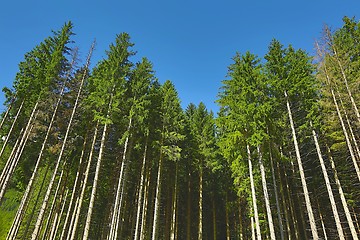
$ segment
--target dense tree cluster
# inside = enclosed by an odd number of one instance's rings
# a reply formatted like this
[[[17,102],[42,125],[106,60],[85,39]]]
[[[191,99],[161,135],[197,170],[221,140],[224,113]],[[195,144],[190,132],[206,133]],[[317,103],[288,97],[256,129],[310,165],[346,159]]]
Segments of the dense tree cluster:
[[[342,28],[332,31],[325,26],[322,37],[316,44],[317,56],[311,56],[303,50],[283,45],[277,40],[272,41],[264,58],[260,58],[249,52],[236,54],[219,91],[217,102],[220,107],[217,117],[201,103],[182,109],[175,87],[171,81],[158,82],[149,59],[143,58],[134,63],[134,45],[127,33],[120,33],[106,51],[106,56],[90,70],[90,62],[95,43],[91,46],[84,66],[78,66],[78,55],[72,39],[72,22],[67,23],[25,55],[11,89],[4,88],[7,110],[0,115],[0,239],[240,239],[359,239],[360,234],[360,139],[359,89],[360,65],[360,22],[344,16]]]

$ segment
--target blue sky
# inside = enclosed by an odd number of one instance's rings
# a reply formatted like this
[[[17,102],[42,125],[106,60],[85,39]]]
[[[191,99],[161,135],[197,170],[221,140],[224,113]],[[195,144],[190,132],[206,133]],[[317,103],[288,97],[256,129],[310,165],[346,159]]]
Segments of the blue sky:
[[[197,104],[202,101],[215,112],[219,109],[214,102],[222,80],[226,78],[227,68],[232,62],[231,58],[235,55],[236,51],[243,53],[248,50],[261,57],[266,53],[269,42],[275,37],[285,45],[291,44],[296,48],[302,48],[312,54],[315,40],[320,37],[322,28],[325,23],[335,29],[342,25],[342,17],[346,15],[360,20],[360,1],[342,0],[305,0],[301,1],[269,0],[236,1],[230,0],[215,1],[209,0],[172,0],[122,1],[90,0],[86,1],[66,0],[7,0],[0,3],[0,88],[11,86],[17,70],[18,63],[23,60],[24,54],[45,38],[51,34],[51,30],[58,30],[68,19],[74,23],[75,43],[80,49],[81,58],[85,61],[86,55],[92,41],[96,37],[97,45],[92,62],[92,66],[105,56],[105,51],[118,33],[125,32],[129,33],[137,51],[137,59],[146,56],[153,63],[157,78],[162,82],[168,79],[173,81],[177,89],[184,108],[191,102]],[[2,104],[5,97],[0,93],[0,112],[6,108]]]

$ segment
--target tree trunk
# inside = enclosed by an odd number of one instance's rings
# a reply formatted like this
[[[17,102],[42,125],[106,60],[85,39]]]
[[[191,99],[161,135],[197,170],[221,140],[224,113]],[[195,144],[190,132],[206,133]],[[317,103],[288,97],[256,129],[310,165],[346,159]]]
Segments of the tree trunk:
[[[265,171],[264,166],[262,160],[262,154],[259,146],[257,146],[257,150],[258,154],[260,169],[262,182],[263,192],[264,192],[265,204],[267,213],[268,221],[270,232],[270,238],[273,240],[277,239],[276,238],[275,235],[275,231],[272,216],[271,209],[268,191],[267,189],[267,185]]]
[[[146,235],[145,229],[147,217],[148,210],[147,212],[148,207],[148,203],[150,183],[150,179],[151,167],[149,167],[148,171],[147,171],[145,184],[144,195],[143,199],[144,199],[142,206],[142,215],[141,220],[142,218],[140,233],[140,240],[142,240],[147,239],[145,235]]]
[[[178,169],[178,162],[176,162],[175,176],[175,180],[173,194],[172,200],[173,198],[172,207],[172,215],[171,224],[170,235],[170,239],[173,240],[177,239],[176,232],[176,227],[177,221],[176,223],[177,215],[177,187]]]
[[[80,170],[81,172],[82,167],[85,150],[87,141],[87,135],[84,140],[84,141],[81,154],[77,171],[73,186],[72,193],[70,199],[69,205],[67,211],[63,228],[60,239],[63,239],[65,232],[66,231],[70,215],[73,208],[72,207],[74,200],[76,191],[79,184]],[[76,207],[76,205],[74,208],[75,211]]]
[[[230,240],[230,229],[229,216],[228,201],[228,194],[226,191],[225,200],[225,210],[226,226],[226,239],[229,240]]]
[[[273,159],[272,155],[271,146],[269,146],[270,161],[272,177],[273,184],[274,188],[276,205],[278,218],[280,234],[280,239],[283,240],[284,240],[284,234],[283,221],[281,215],[281,210],[279,202],[279,198],[278,193],[276,179],[275,175]]]
[[[5,114],[2,119],[0,125],[0,130],[1,130],[4,123],[13,105],[16,98],[16,96],[14,96],[11,101],[8,107],[6,112],[5,113]]]
[[[314,217],[310,199],[308,190],[305,176],[302,164],[301,155],[300,157],[300,152],[297,140],[296,133],[293,120],[290,106],[287,93],[288,92],[284,91],[284,95],[285,95],[288,112],[290,124],[291,125],[293,140],[295,148],[296,156],[299,169],[300,176],[303,189],[304,196],[308,215],[309,218],[312,235],[313,239],[318,239],[318,235],[317,230],[315,219]]]
[[[99,121],[98,121],[96,125],[92,142],[91,148],[88,159],[87,166],[85,171],[84,178],[81,185],[81,191],[77,207],[74,211],[75,213],[75,218],[74,220],[72,219],[69,227],[68,234],[66,239],[69,240],[69,239],[73,240],[75,237],[77,229],[79,219],[82,205],[84,199],[85,193],[86,188],[90,170],[91,162],[94,150],[97,137]]]
[[[154,209],[153,223],[152,234],[152,240],[156,240],[158,239],[157,235],[158,235],[157,231],[158,227],[159,215],[160,210],[161,194],[162,170],[163,160],[163,156],[162,149],[160,149],[160,154],[158,170],[157,177],[156,191]],[[163,138],[161,142],[161,148],[163,145]],[[164,128],[163,131],[164,133]]]
[[[94,207],[95,198],[97,189],[97,185],[100,171],[101,163],[105,146],[105,142],[107,130],[107,123],[105,123],[103,130],[100,146],[100,148],[97,163],[95,173],[90,199],[86,220],[84,231],[83,240],[87,240],[89,235],[91,219],[92,218],[92,214]],[[109,112],[111,104],[111,100],[110,99],[109,109],[107,115],[108,118],[109,116]]]
[[[187,240],[191,240],[191,206],[192,206],[191,201],[191,174],[189,171],[188,176],[188,185],[187,190],[188,188],[187,203],[187,208],[186,227],[186,238]]]
[[[145,178],[144,178],[146,167],[146,161],[148,142],[148,138],[147,136],[144,149],[144,153],[143,157],[141,173],[140,180],[139,184],[140,184],[138,192],[137,209],[136,216],[136,220],[134,236],[134,240],[138,240],[140,236],[140,231],[141,225],[140,227],[141,213],[141,208],[143,200],[143,195],[144,197],[143,191]]]
[[[345,238],[341,224],[341,221],[336,207],[336,203],[333,194],[329,178],[327,172],[320,148],[317,138],[317,136],[314,129],[312,129],[312,133],[316,148],[322,171],[324,177],[329,198],[335,221],[338,233],[338,235],[341,240],[345,240]],[[311,121],[309,126],[313,127]]]
[[[8,141],[11,135],[13,129],[17,121],[19,115],[22,109],[24,102],[24,100],[23,100],[19,108],[15,117],[11,126],[7,135],[0,151],[0,157],[1,157],[4,151]]]
[[[130,117],[127,129],[127,134],[129,134],[126,138],[124,146],[124,148],[122,160],[121,167],[118,180],[118,184],[117,188],[115,201],[112,219],[110,230],[109,239],[117,239],[118,230],[121,214],[121,209],[122,197],[122,192],[125,182],[124,176],[127,157],[126,159],[127,154],[129,138],[130,133],[132,125],[132,117]]]
[[[203,234],[203,172],[202,161],[200,162],[199,177],[199,200],[198,205],[199,209],[198,232],[198,240],[202,240]]]
[[[217,240],[217,231],[216,216],[216,207],[215,202],[214,193],[212,193],[212,207],[213,223],[213,240]]]
[[[349,225],[350,231],[354,240],[359,240],[358,235],[354,225],[353,222],[348,205],[339,179],[335,165],[335,163],[331,154],[329,147],[327,145],[327,149],[329,157],[329,158],[334,175],[335,181],[340,197],[342,205],[344,210],[348,225]]]
[[[260,223],[258,213],[256,196],[254,178],[253,179],[252,165],[250,149],[249,145],[247,143],[247,152],[248,156],[249,172],[250,177],[251,189],[252,195],[253,207],[255,222],[256,235],[258,240],[262,240],[261,239]]]

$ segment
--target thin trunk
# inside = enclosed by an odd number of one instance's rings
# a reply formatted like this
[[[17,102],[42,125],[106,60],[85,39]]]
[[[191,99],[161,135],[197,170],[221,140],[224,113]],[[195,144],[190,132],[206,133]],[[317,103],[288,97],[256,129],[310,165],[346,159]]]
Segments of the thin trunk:
[[[68,194],[69,189],[67,189],[65,193],[65,194],[64,198],[63,203],[59,214],[58,211],[55,216],[55,220],[54,220],[51,233],[49,238],[50,240],[55,239],[61,220],[62,215],[65,208],[66,203],[66,199]],[[60,200],[61,203],[62,199],[62,197]]]
[[[288,239],[291,240],[291,228],[289,222],[289,217],[288,213],[290,210],[290,206],[288,206],[292,203],[286,204],[286,198],[284,192],[285,191],[283,187],[282,178],[280,173],[280,169],[279,162],[276,163],[277,169],[277,173],[280,180],[280,192],[282,201],[282,206],[283,208],[286,225],[287,231]],[[293,222],[294,223],[293,225],[296,225],[297,224],[294,220]],[[295,226],[294,227],[295,230],[295,227]]]
[[[330,43],[334,53],[335,57],[340,69],[342,78],[343,78],[345,85],[347,91],[352,105],[354,109],[355,113],[359,123],[360,123],[360,116],[359,111],[356,104],[351,92],[348,82],[347,77],[346,75],[342,64],[337,53],[337,51],[334,44],[332,42]],[[329,39],[331,39],[331,37],[332,36],[328,35]],[[331,32],[327,31],[328,34],[331,34],[329,33]]]
[[[333,213],[338,233],[338,235],[341,240],[345,240],[345,238],[343,230],[341,225],[341,221],[336,207],[336,203],[333,194],[330,182],[322,155],[320,147],[318,141],[317,136],[314,129],[313,128],[312,133],[316,148],[322,171],[326,185],[327,190]],[[310,121],[310,125],[312,128],[312,124]]]
[[[19,115],[22,109],[24,102],[24,100],[23,100],[19,108],[12,124],[6,137],[4,142],[2,146],[2,148],[0,152],[0,157],[1,157],[4,151],[8,141],[9,140],[13,129],[17,121]]]
[[[249,145],[247,143],[247,151],[248,157],[249,171],[251,187],[252,199],[253,203],[253,207],[255,222],[256,235],[258,240],[261,240],[261,236],[260,223],[258,213],[256,196],[254,179],[253,177],[251,156],[250,149]]]
[[[202,240],[203,234],[203,170],[202,161],[200,162],[199,177],[199,202],[198,202],[199,212],[198,233],[198,240]]]
[[[353,131],[350,120],[348,116],[347,112],[345,108],[342,100],[340,96],[339,92],[337,92],[339,97],[339,99],[342,109],[344,113],[348,128],[349,129],[352,140],[355,147],[355,151],[357,155],[358,159],[359,161],[360,159],[360,152],[358,144]]]
[[[329,147],[327,145],[327,149],[329,157],[329,158],[334,175],[335,181],[340,197],[341,201],[345,214],[352,236],[354,240],[359,240],[358,235],[354,225],[353,222],[350,212],[345,195],[342,188],[338,175],[335,165],[335,163],[330,151]]]
[[[252,236],[252,240],[256,240],[255,227],[254,221],[254,217],[252,215],[251,218],[251,228]]]
[[[354,215],[355,220],[357,227],[357,228],[360,233],[360,227],[359,222],[357,216],[357,214],[354,208],[355,207],[352,207],[352,211]]]
[[[14,218],[13,221],[12,225],[9,232],[7,236],[7,239],[11,239],[15,238],[18,231],[20,227],[21,222],[28,202],[26,194],[27,195],[28,195],[32,189],[28,184],[24,194],[22,198]],[[21,140],[18,149],[22,148],[22,150],[24,146],[27,141],[31,131],[34,125],[33,124],[30,128],[29,132],[25,131]],[[17,161],[17,158],[19,158],[18,152],[17,152],[14,157],[14,161]],[[23,144],[22,143],[24,139],[23,147],[19,147]],[[21,149],[19,153],[21,156],[22,151]]]
[[[95,173],[90,199],[90,201],[87,214],[86,221],[84,229],[83,240],[87,240],[89,235],[91,219],[92,218],[92,214],[94,207],[95,198],[97,189],[97,185],[100,171],[101,163],[105,146],[105,142],[107,130],[107,123],[105,123],[103,130],[100,147],[97,163]],[[109,112],[111,104],[111,100],[110,99],[109,109],[107,114],[107,118],[109,116]]]
[[[87,141],[87,137],[85,137],[84,141],[80,158],[78,168],[74,182],[71,196],[64,223],[63,228],[60,239],[63,239],[65,232],[66,231],[69,219],[72,209],[72,207],[76,191],[77,187],[78,187],[80,178],[80,174],[82,167],[85,150]],[[75,210],[75,207],[74,208]]]
[[[16,96],[14,96],[11,101],[7,109],[7,110],[4,115],[1,121],[0,126],[0,130],[1,130],[4,123],[13,105],[16,98]]]
[[[192,207],[191,200],[191,174],[189,171],[188,176],[188,185],[187,190],[188,188],[187,203],[187,214],[186,223],[186,239],[189,240],[191,239],[191,205]]]
[[[304,196],[308,215],[309,218],[312,235],[313,239],[318,239],[318,235],[317,230],[315,219],[314,217],[310,199],[306,181],[305,174],[303,169],[301,157],[296,135],[296,133],[293,120],[292,118],[292,114],[288,98],[287,92],[285,91],[284,90],[284,95],[285,95],[288,112],[290,124],[291,125],[293,140],[295,148],[296,156],[299,169]]]
[[[42,239],[44,240],[46,237],[48,233],[48,229],[50,225],[54,209],[55,209],[56,202],[58,193],[60,189],[62,179],[64,171],[62,171],[60,176],[59,179],[58,185],[56,189],[53,197],[53,201],[51,205],[49,213],[48,214],[47,213],[48,217],[45,227],[44,231],[43,235],[44,234]],[[53,221],[55,221],[54,219]]]
[[[38,102],[37,101],[33,108],[32,112],[26,126],[19,145],[15,153],[14,157],[10,158],[8,158],[7,162],[9,162],[9,166],[4,169],[1,175],[0,179],[2,179],[1,186],[0,200],[0,202],[2,198],[9,179],[13,172],[13,170],[16,166],[19,160],[28,138],[30,133],[32,129],[32,125],[31,124],[36,117]],[[7,136],[8,140],[9,136]],[[10,170],[8,168],[10,167]],[[15,166],[13,167],[10,166]]]
[[[129,141],[129,136],[127,136],[125,140],[121,166],[118,180],[118,184],[117,188],[115,201],[112,219],[110,230],[109,239],[117,239],[118,230],[121,214],[120,210],[121,212],[122,196],[122,192],[125,180],[124,177],[126,165],[128,145]],[[127,134],[130,134],[131,129],[132,125],[132,117],[130,117],[127,129]]]
[[[229,217],[228,202],[228,194],[226,191],[225,200],[225,210],[226,226],[226,239],[229,240],[230,240],[230,228]]]
[[[173,198],[172,207],[172,215],[171,224],[170,235],[170,239],[173,240],[177,239],[176,232],[176,222],[177,216],[176,218],[177,212],[177,189],[178,167],[178,162],[176,162],[175,176],[175,180],[173,194],[172,200]]]
[[[334,91],[330,85],[330,79],[325,66],[325,72],[328,84],[329,84],[330,90],[332,95],[333,101],[335,105],[339,120],[344,134],[345,138],[353,163],[359,182],[360,180],[360,170],[354,154],[353,148],[344,123],[339,107],[337,101]]]
[[[267,213],[268,221],[270,232],[270,238],[273,240],[277,239],[276,238],[275,235],[275,231],[273,221],[271,210],[270,202],[269,197],[267,186],[265,171],[265,170],[262,159],[262,152],[260,151],[260,147],[258,144],[257,149],[258,154],[260,169],[262,182],[263,192],[264,192],[265,204]]]
[[[162,176],[163,154],[161,148],[160,150],[161,152],[160,153],[158,171],[157,176],[156,191],[154,209],[153,223],[152,234],[152,240],[157,240],[158,238],[158,233],[157,233],[160,209],[161,196]],[[163,140],[160,142],[162,142],[161,147],[163,144]]]
[[[242,215],[241,204],[241,200],[239,199],[238,215],[239,217],[239,239],[242,240],[244,239],[244,235],[243,232],[244,232],[243,228]]]
[[[271,146],[269,148],[270,157],[270,161],[272,177],[273,184],[274,188],[276,205],[278,218],[280,234],[280,239],[283,240],[284,240],[284,232],[283,221],[281,215],[281,210],[279,202],[279,198],[278,193],[276,179],[275,175],[273,159],[272,155]]]
[[[143,199],[144,199],[142,206],[142,215],[141,219],[142,219],[141,223],[140,236],[140,240],[142,240],[146,239],[145,233],[146,234],[145,228],[146,224],[147,216],[148,210],[147,212],[148,204],[149,192],[150,184],[150,178],[151,168],[149,167],[148,171],[147,171],[145,184],[144,195]]]
[[[329,238],[327,236],[326,229],[323,219],[320,208],[319,209],[319,214],[322,228],[324,236],[324,239],[326,240]],[[318,205],[319,207],[319,204]]]
[[[216,208],[215,204],[214,193],[212,193],[212,207],[213,223],[213,240],[217,240],[217,231],[216,216]]]
[[[146,138],[146,141],[144,149],[144,153],[143,157],[141,173],[140,180],[140,184],[138,192],[137,208],[136,219],[135,229],[134,236],[134,240],[138,240],[140,236],[140,230],[141,226],[140,226],[141,214],[141,210],[143,199],[143,191],[145,178],[144,178],[146,167],[146,161],[148,142],[148,135]]]

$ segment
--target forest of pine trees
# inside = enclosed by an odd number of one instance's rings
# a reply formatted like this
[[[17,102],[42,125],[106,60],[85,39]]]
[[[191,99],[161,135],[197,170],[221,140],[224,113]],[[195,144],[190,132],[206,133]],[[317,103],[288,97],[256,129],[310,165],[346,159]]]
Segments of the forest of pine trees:
[[[73,39],[72,23],[68,22],[28,52],[20,63],[12,88],[4,88],[6,109],[0,116],[0,239],[60,239],[64,240],[83,239],[180,239],[258,239],[360,239],[360,22],[344,16],[342,28],[334,29],[325,26],[319,39],[315,42],[316,56],[312,56],[303,50],[284,45],[275,39],[270,42],[267,53],[261,58],[250,52],[235,53],[216,100],[221,110],[215,114],[202,103],[190,104],[184,110],[172,81],[159,82],[150,61],[145,57],[133,63],[134,45],[127,33],[118,34],[106,52],[106,57],[98,62],[90,69],[91,57],[96,45],[89,46],[88,54],[82,66]]]

